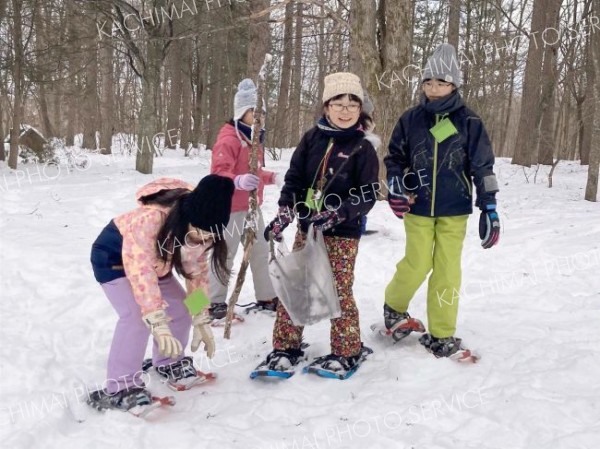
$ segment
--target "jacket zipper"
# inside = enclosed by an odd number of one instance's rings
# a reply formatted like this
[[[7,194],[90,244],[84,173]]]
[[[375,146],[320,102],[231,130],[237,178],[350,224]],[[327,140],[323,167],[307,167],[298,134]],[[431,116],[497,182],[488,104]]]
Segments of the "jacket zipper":
[[[434,137],[434,144],[433,167],[433,180],[431,208],[430,216],[434,216],[435,209],[436,187],[437,169],[438,147],[438,142]],[[439,119],[439,115],[435,114],[437,126]]]
[[[469,194],[472,195],[471,184],[464,172],[463,170],[462,174],[463,178],[465,181]]]

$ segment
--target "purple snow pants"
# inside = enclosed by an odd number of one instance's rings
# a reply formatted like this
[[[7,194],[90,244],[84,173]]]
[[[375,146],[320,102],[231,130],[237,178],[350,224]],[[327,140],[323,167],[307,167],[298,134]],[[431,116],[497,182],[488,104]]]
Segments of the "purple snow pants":
[[[106,390],[110,395],[124,389],[144,386],[142,375],[142,363],[144,358],[150,332],[142,320],[141,309],[135,301],[129,280],[125,276],[115,280],[100,284],[119,317],[114,333],[108,361]],[[170,275],[159,280],[159,286],[162,297],[168,304],[166,311],[167,315],[173,320],[168,323],[173,336],[181,342],[183,348],[187,346],[191,327],[191,318],[183,302],[186,295],[184,290],[174,276]],[[164,366],[181,360],[182,356],[176,359],[170,359],[163,356],[159,353],[156,341],[154,341],[153,350],[153,366]]]

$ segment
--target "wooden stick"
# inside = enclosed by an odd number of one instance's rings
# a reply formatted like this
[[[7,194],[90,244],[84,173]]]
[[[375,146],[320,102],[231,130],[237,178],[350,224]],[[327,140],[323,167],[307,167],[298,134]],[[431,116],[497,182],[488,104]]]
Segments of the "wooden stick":
[[[249,264],[251,251],[254,243],[257,237],[258,211],[257,189],[250,192],[248,213],[245,219],[244,233],[242,237],[244,251],[242,261],[233,293],[229,299],[224,331],[224,338],[229,340],[230,336],[232,319],[233,319],[235,306],[239,298]],[[261,120],[263,116],[263,102],[265,87],[265,82],[268,64],[273,57],[267,53],[258,76],[257,87],[257,103],[254,109],[254,120],[252,130],[252,148],[250,158],[250,173],[256,175],[258,170],[258,152],[260,144],[260,131],[262,127]]]

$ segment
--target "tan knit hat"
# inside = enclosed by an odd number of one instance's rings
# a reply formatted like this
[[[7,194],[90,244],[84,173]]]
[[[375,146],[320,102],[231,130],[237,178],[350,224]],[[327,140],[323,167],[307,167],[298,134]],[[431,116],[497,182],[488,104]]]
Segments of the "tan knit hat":
[[[364,93],[359,76],[346,72],[339,72],[337,73],[331,74],[325,77],[324,81],[323,102],[324,103],[333,98],[339,95],[350,94],[357,96],[361,101],[364,101]]]

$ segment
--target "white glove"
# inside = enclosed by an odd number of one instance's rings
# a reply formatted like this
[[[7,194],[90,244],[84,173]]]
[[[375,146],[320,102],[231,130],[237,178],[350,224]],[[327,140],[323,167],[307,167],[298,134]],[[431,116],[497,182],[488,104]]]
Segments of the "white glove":
[[[234,183],[235,187],[239,190],[250,191],[257,189],[260,183],[260,178],[256,175],[249,173],[238,175],[234,178]]]
[[[192,317],[193,333],[191,347],[191,352],[196,352],[203,341],[204,345],[204,348],[209,358],[212,358],[215,352],[215,343],[212,331],[209,325],[212,320],[208,315],[199,314]]]
[[[143,320],[151,332],[158,344],[160,353],[166,357],[175,358],[179,356],[182,352],[182,345],[172,334],[168,324],[170,320],[164,310],[159,310],[147,314],[143,316]]]

